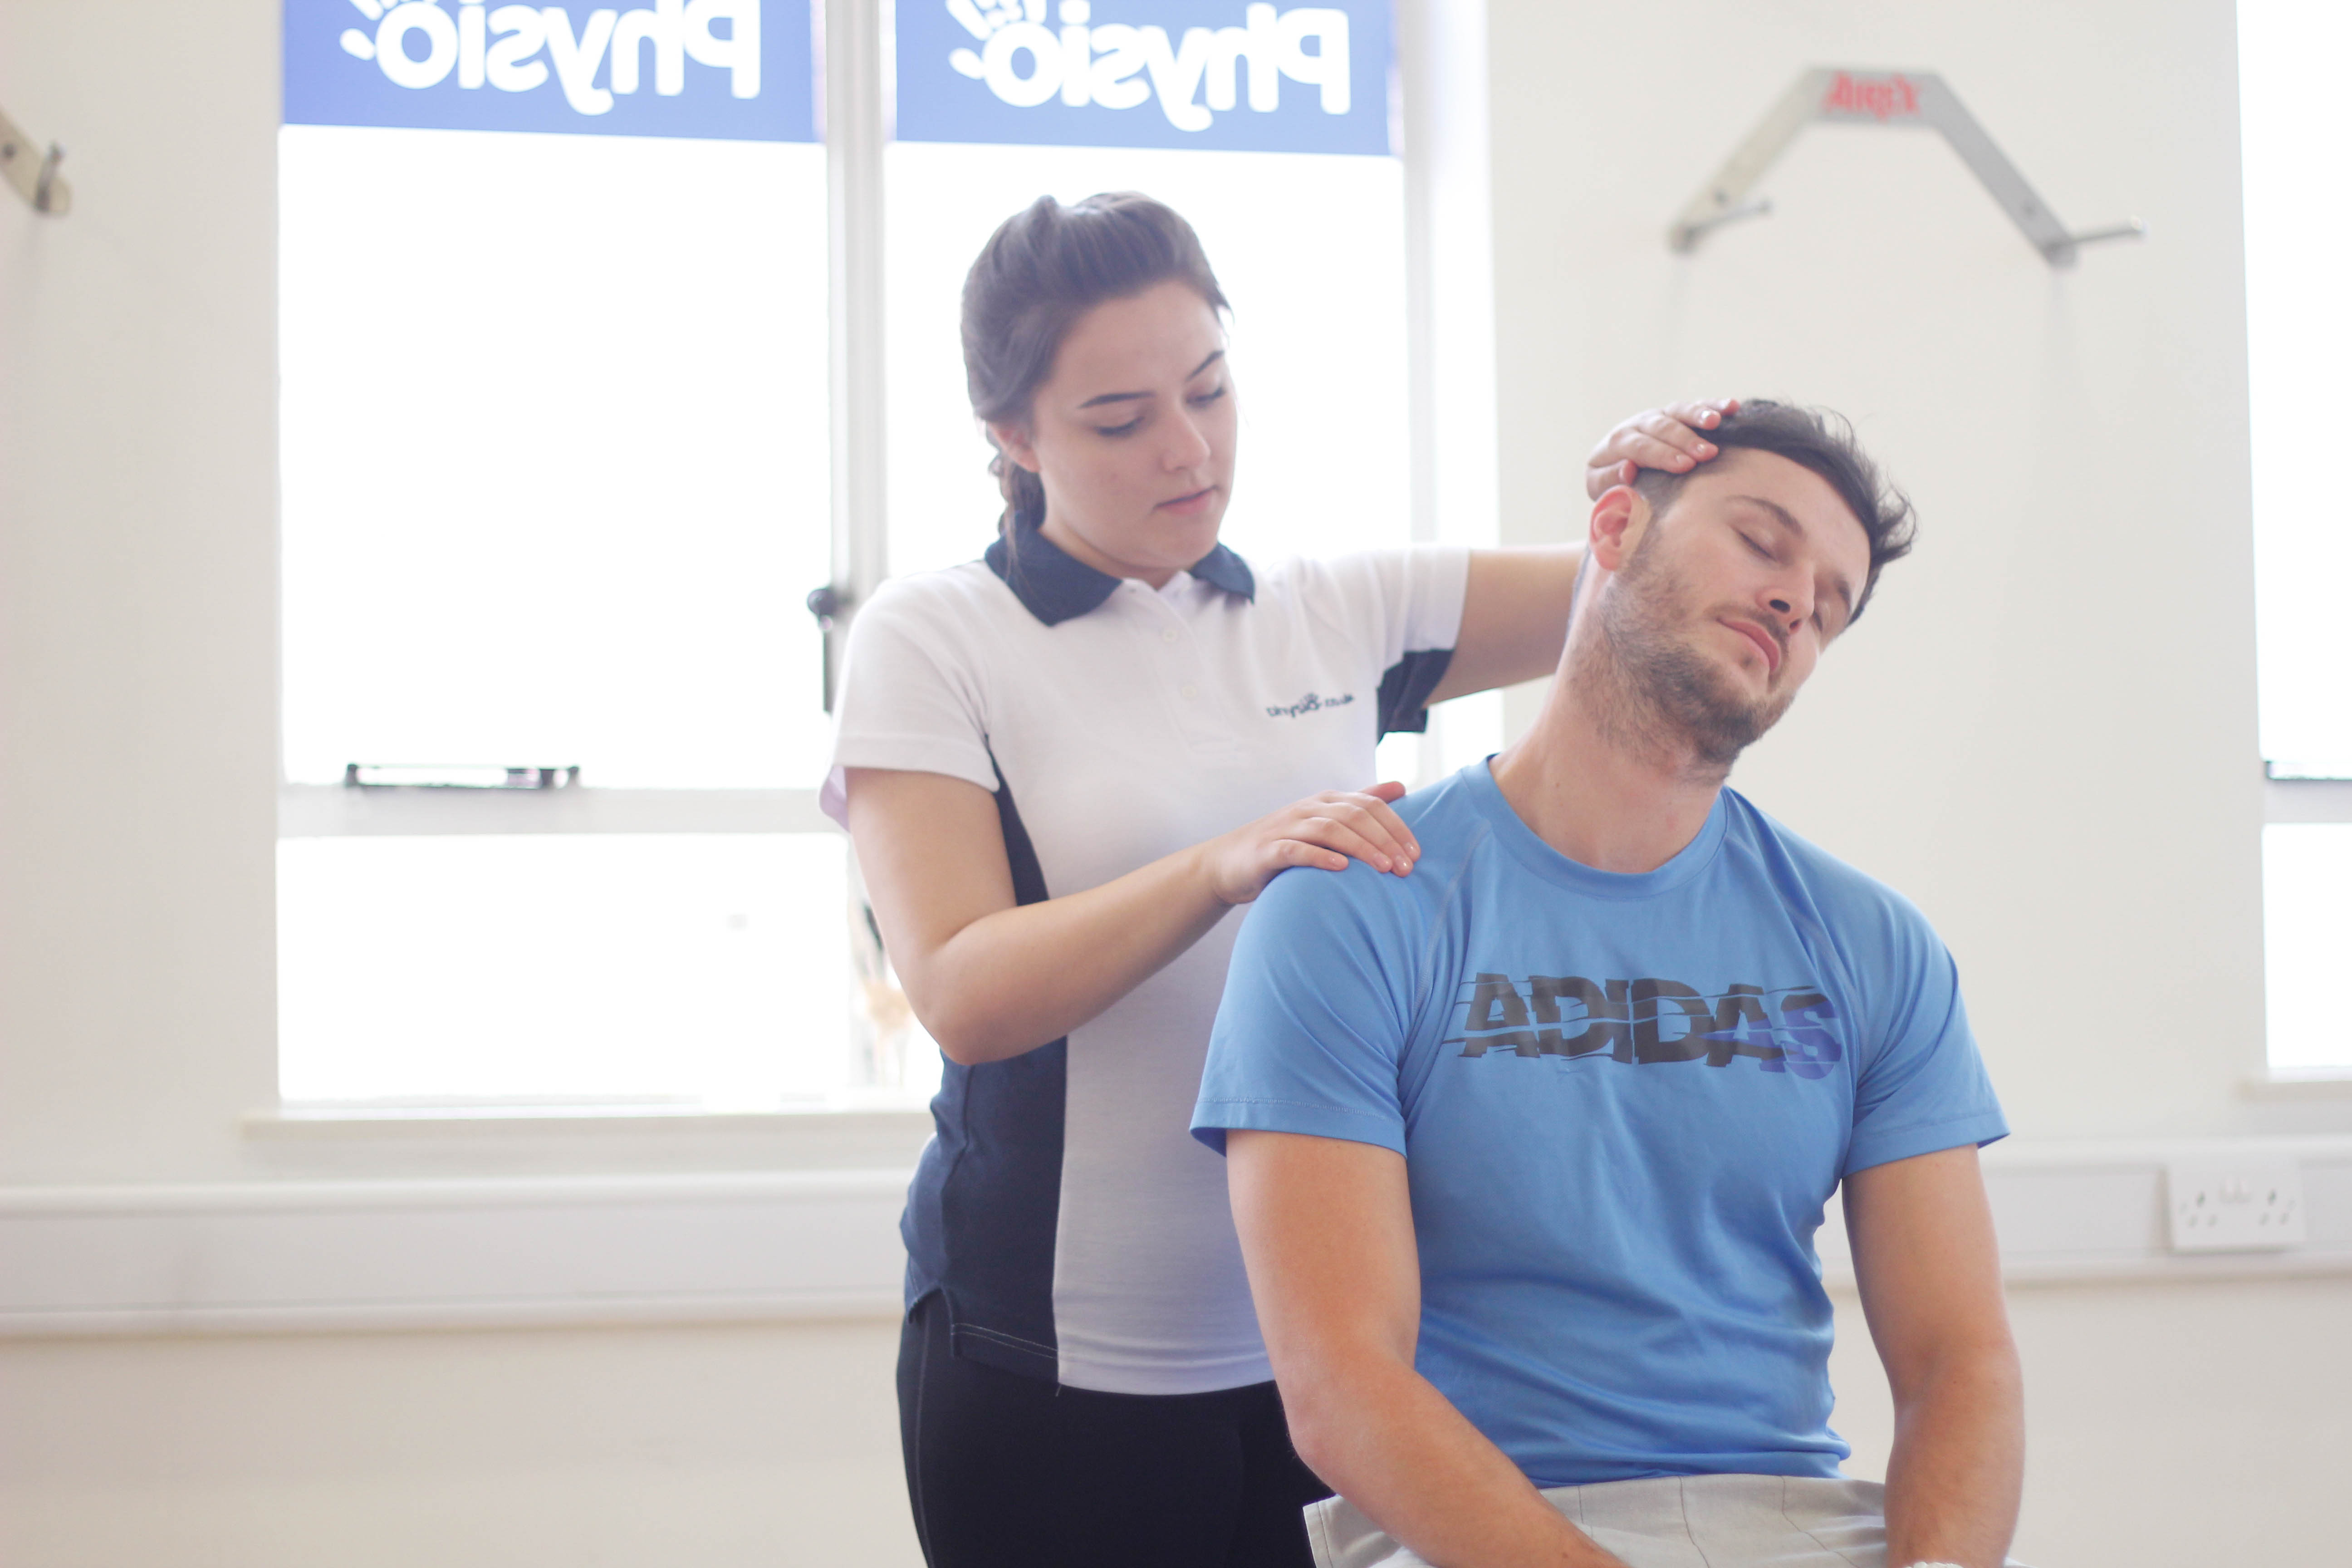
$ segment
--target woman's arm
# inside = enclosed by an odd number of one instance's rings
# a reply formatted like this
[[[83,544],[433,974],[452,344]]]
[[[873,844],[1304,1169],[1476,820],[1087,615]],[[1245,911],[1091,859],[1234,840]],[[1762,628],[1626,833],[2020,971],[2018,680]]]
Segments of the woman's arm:
[[[1461,631],[1445,675],[1429,700],[1433,703],[1550,674],[1557,667],[1564,647],[1573,586],[1582,560],[1582,544],[1474,551],[1471,557]],[[1701,435],[1739,406],[1737,398],[1684,404],[1632,416],[1604,436],[1587,460],[1586,487],[1593,500],[1617,484],[1630,483],[1642,468],[1681,473],[1715,456],[1717,448]]]
[[[970,782],[938,773],[855,768],[846,770],[847,822],[886,949],[918,1018],[950,1059],[967,1066],[1017,1057],[1094,1018],[1192,945],[1232,907],[1251,901],[1276,873],[1294,866],[1341,870],[1351,858],[1402,876],[1421,855],[1417,840],[1389,805],[1404,789],[1391,783],[1362,792],[1325,792],[1087,890],[1017,907],[995,797]]]

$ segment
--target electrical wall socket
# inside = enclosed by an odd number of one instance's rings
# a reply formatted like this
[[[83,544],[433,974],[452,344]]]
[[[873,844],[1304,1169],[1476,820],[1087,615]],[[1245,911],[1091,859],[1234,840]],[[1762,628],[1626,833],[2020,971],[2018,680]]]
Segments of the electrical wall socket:
[[[2167,1165],[2171,1247],[2176,1252],[2277,1250],[2303,1245],[2307,1238],[2300,1167],[2291,1161],[2219,1157],[2177,1159]]]

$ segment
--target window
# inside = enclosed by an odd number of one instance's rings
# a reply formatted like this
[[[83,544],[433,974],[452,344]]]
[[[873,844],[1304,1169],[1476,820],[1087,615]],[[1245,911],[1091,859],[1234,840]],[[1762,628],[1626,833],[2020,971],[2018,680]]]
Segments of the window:
[[[285,124],[280,133],[284,755],[279,868],[281,1093],[288,1101],[750,1107],[872,1102],[927,1094],[937,1059],[891,988],[841,839],[814,805],[826,750],[823,638],[801,605],[812,587],[971,560],[1001,510],[965,398],[955,317],[961,273],[993,225],[1039,195],[1143,188],[1193,219],[1232,298],[1247,457],[1227,536],[1244,553],[1323,552],[1412,538],[1404,187],[1387,0],[1295,7],[1227,0],[653,0],[639,9],[466,0],[285,0]],[[860,207],[882,216],[877,290],[844,228]],[[870,496],[841,478],[859,451],[888,453]],[[856,153],[858,103],[880,105],[875,156]],[[824,144],[822,77],[831,84],[840,146]],[[883,385],[870,415],[838,389]],[[865,289],[879,310],[842,309],[841,291]]]
[[[846,866],[837,837],[772,832],[817,783],[825,752],[818,637],[797,604],[831,573],[825,153],[816,140],[811,22],[805,1],[694,0],[636,10],[289,0],[280,159],[285,830],[280,844],[281,1090],[291,1100],[499,1099],[761,1103],[850,1087]],[[578,798],[460,787],[512,769],[577,785]],[[344,782],[352,776],[426,781],[360,790]]]
[[[2294,0],[2240,0],[2239,16],[2262,747],[2270,781],[2263,860],[2270,1065],[2276,1074],[2352,1071],[2352,1022],[2326,994],[2352,946],[2352,658],[2341,638],[2336,600],[2352,574],[2352,508],[2325,454],[2327,398],[2334,368],[2352,351],[2352,308],[2336,276],[2352,222],[2327,196],[2347,140],[2332,105],[2330,65],[2352,50],[2352,11]]]
[[[895,574],[971,560],[986,542],[1001,505],[965,394],[956,321],[962,274],[992,228],[1042,193],[1070,201],[1101,190],[1140,189],[1166,201],[1192,222],[1234,308],[1231,332],[1244,452],[1223,537],[1245,555],[1311,554],[1406,542],[1411,537],[1403,172],[1391,143],[1387,4],[1290,9],[1232,0],[1057,0],[1051,27],[1043,5],[903,0],[897,17],[896,132],[885,164],[889,412],[889,566]]]

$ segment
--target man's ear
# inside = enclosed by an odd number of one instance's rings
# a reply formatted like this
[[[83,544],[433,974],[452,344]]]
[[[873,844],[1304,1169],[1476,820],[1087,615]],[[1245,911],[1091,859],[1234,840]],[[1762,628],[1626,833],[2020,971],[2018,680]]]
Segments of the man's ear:
[[[1017,466],[1033,473],[1039,472],[1041,465],[1025,426],[1008,423],[988,422],[987,429],[999,448]]]
[[[1620,485],[1606,490],[1595,502],[1591,515],[1588,550],[1592,563],[1613,574],[1622,568],[1654,517],[1648,501],[1631,487]]]

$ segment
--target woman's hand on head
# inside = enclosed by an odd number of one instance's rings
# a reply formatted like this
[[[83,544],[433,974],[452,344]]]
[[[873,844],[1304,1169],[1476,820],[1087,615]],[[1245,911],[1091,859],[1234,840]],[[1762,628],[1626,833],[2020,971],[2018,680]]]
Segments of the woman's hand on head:
[[[1684,473],[1717,454],[1717,447],[1703,436],[1740,407],[1738,398],[1691,402],[1643,411],[1622,421],[1605,435],[1588,458],[1586,481],[1589,499],[1596,500],[1613,486],[1633,483],[1641,468],[1655,468],[1667,473]]]
[[[1340,871],[1351,858],[1399,876],[1407,875],[1422,852],[1416,837],[1391,807],[1407,791],[1403,784],[1388,781],[1360,791],[1327,791],[1307,797],[1200,846],[1204,865],[1217,900],[1229,906],[1252,902],[1276,874],[1295,866]]]

